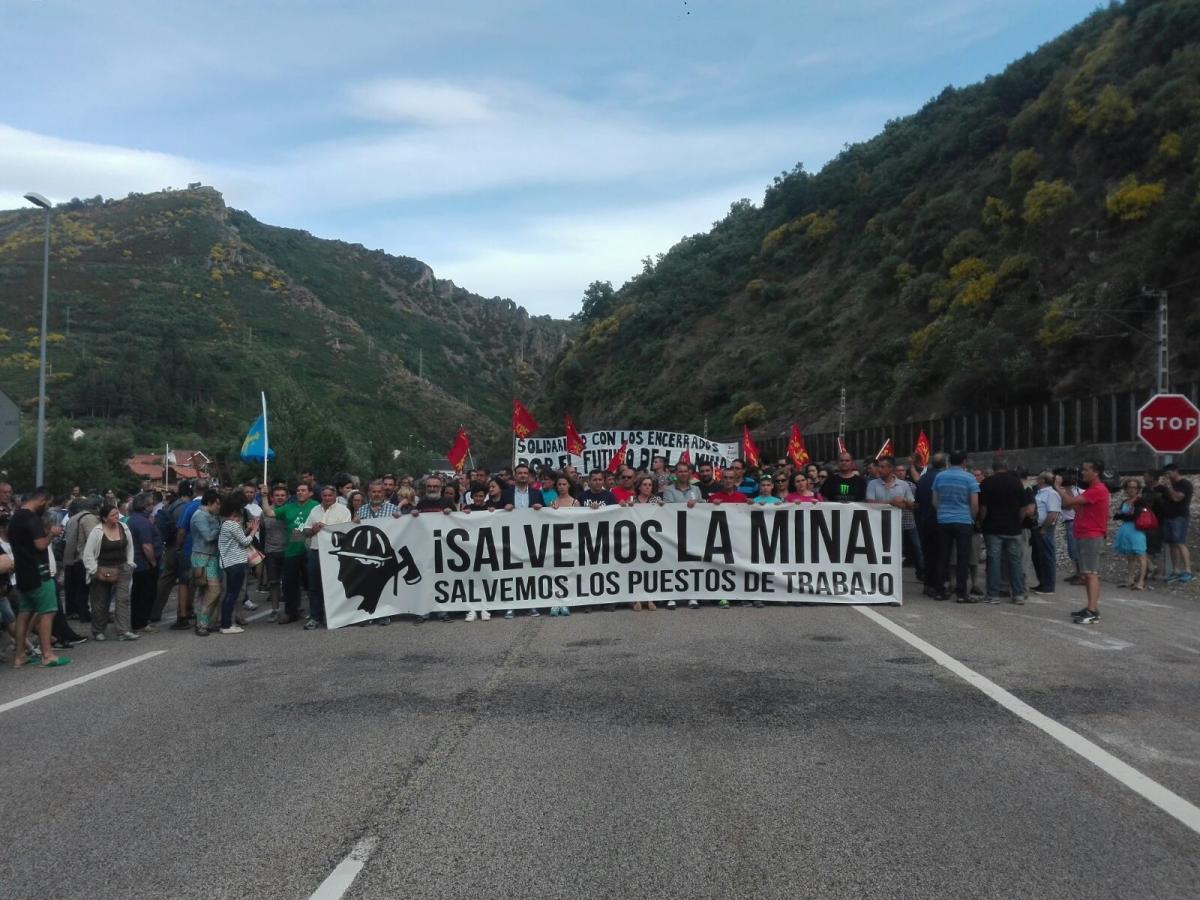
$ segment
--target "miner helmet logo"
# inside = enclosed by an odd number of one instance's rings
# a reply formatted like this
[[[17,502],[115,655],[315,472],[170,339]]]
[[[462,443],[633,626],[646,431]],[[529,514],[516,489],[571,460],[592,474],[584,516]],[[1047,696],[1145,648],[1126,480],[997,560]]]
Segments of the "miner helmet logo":
[[[339,568],[337,577],[344,587],[347,598],[358,596],[363,598],[358,607],[370,615],[374,614],[384,589],[391,581],[393,594],[399,594],[398,580],[401,576],[409,586],[421,581],[421,574],[407,546],[394,550],[385,532],[376,526],[358,525],[347,532],[331,532],[333,548],[329,553],[338,558]]]

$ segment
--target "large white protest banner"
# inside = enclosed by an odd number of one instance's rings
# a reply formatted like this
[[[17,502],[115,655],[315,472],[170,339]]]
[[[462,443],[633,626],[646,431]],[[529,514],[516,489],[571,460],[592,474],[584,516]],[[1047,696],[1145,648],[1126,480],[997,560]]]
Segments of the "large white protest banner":
[[[900,604],[901,600],[901,520],[898,508],[865,504],[819,504],[764,506],[702,504],[690,509],[683,505],[434,513],[327,527],[317,537],[328,627],[337,627],[384,615],[517,609],[619,602],[706,599]]]
[[[669,468],[688,450],[693,466],[707,461],[723,469],[740,455],[738,442],[719,442],[689,433],[642,429],[628,430],[602,430],[581,433],[585,446],[582,456],[567,453],[566,437],[531,437],[514,439],[514,464],[539,464],[560,470],[569,463],[584,472],[607,467],[615,452],[627,443],[625,463],[633,468],[649,470],[654,456],[664,456]]]

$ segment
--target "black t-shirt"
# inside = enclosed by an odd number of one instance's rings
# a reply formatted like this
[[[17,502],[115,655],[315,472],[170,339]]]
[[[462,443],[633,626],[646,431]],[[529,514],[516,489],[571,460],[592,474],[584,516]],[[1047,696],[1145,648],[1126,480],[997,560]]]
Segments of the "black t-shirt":
[[[702,481],[697,480],[694,486],[698,488],[703,499],[707,500],[710,494],[715,491],[720,490],[720,485],[715,479],[706,484]]]
[[[579,498],[580,503],[586,505],[592,503],[598,503],[602,505],[616,505],[617,501],[614,494],[610,491],[606,489],[596,492],[591,491],[590,488],[582,493]]]
[[[864,502],[866,497],[866,480],[860,475],[853,475],[848,478],[844,478],[837,474],[832,474],[821,484],[820,493],[823,499],[833,502]]]
[[[1020,534],[1022,529],[1022,509],[1028,502],[1026,489],[1018,477],[1010,472],[1003,471],[987,476],[980,486],[980,505],[985,507],[985,516],[980,525],[982,533],[1013,536]]]
[[[1177,481],[1167,481],[1164,486],[1163,497],[1164,497],[1163,518],[1172,518],[1187,517],[1190,511],[1190,507],[1193,491],[1193,486],[1190,480],[1186,478],[1181,478]],[[1167,492],[1167,488],[1183,495],[1183,499],[1174,502]]]
[[[9,527],[9,541],[13,549],[15,571],[18,589],[25,592],[36,590],[43,583],[39,567],[43,567],[49,572],[48,550],[38,550],[34,541],[47,537],[39,515],[22,507],[13,514]]]
[[[434,498],[424,497],[416,504],[416,509],[421,512],[430,511],[441,511],[445,509],[454,509],[455,505],[451,499],[446,497],[438,497]]]

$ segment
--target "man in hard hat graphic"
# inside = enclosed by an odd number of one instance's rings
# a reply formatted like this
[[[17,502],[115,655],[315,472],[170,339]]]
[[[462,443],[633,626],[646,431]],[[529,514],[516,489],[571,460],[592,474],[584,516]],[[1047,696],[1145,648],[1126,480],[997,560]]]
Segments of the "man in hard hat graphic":
[[[339,564],[338,579],[343,585],[347,598],[358,596],[363,598],[357,608],[370,615],[374,614],[383,591],[389,581],[393,583],[392,594],[398,594],[398,578],[402,576],[407,585],[415,584],[421,580],[421,575],[407,546],[394,551],[385,532],[376,526],[363,524],[345,532],[335,532],[331,534],[333,545],[330,554],[337,557]]]

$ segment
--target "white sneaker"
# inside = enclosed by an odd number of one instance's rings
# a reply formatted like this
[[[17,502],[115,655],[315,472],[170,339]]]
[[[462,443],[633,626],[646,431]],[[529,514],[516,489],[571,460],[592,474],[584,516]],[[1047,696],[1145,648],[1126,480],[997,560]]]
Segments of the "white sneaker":
[[[472,622],[476,620],[476,611],[472,610],[466,614],[465,621],[468,622]]]
[[[672,610],[676,609],[677,603],[673,600],[669,600],[667,604],[667,609]]]
[[[122,641],[133,641],[139,639],[140,635],[134,632],[126,632],[118,635],[118,639]]]
[[[513,610],[507,610],[504,614],[504,619],[514,619],[514,614]]]
[[[688,600],[688,607],[691,609],[698,609],[699,607],[698,601],[694,599]]]
[[[490,620],[491,616],[490,612],[486,610],[481,610],[479,615],[480,620],[485,621]]]
[[[253,611],[258,608],[258,604],[257,604],[247,597],[243,602],[243,605],[246,610]]]
[[[221,634],[240,634],[244,632],[243,628],[237,625],[234,625],[228,628],[221,628],[220,631]]]

